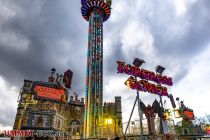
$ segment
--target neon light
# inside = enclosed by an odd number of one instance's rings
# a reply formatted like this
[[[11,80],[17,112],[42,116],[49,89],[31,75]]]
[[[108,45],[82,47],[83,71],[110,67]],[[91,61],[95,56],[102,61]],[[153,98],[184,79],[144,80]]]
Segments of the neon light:
[[[185,111],[184,112],[184,113],[188,118],[193,120],[194,119],[194,115],[193,111],[189,111],[187,110]]]
[[[160,85],[158,85],[152,84],[147,81],[143,80],[138,81],[137,82],[135,78],[131,76],[128,80],[127,79],[125,84],[132,89],[136,89],[137,90],[151,93],[156,94],[162,96],[168,96],[168,93],[167,88]]]
[[[62,100],[62,95],[64,95],[64,93],[65,93],[63,89],[58,89],[47,87],[36,85],[35,85],[34,89],[36,93],[38,99],[39,97],[48,98],[60,101]]]
[[[155,82],[159,84],[164,84],[170,86],[174,85],[173,84],[172,79],[171,77],[163,76],[159,75],[161,74],[156,74],[153,72],[143,69],[141,69],[138,67],[133,66],[129,64],[125,64],[125,62],[117,61],[118,67],[117,66],[118,73],[125,73],[129,75],[135,76],[145,80],[150,80]]]

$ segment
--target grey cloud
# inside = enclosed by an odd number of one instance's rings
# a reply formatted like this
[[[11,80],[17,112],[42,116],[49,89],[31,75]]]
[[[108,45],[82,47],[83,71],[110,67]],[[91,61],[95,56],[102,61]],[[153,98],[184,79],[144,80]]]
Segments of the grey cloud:
[[[1,113],[0,120],[0,124],[3,126],[7,126],[5,127],[9,126],[13,126],[15,119],[15,117],[16,113],[15,115],[16,109],[12,108],[12,106],[8,105],[8,106],[4,108],[0,108],[0,111],[5,113]],[[9,109],[9,113],[8,111]]]
[[[160,58],[158,58],[160,62],[162,62],[167,65],[172,69],[174,67],[183,67],[176,72],[175,78],[177,82],[183,78],[187,74],[189,70],[188,66],[194,57],[206,48],[208,43],[210,42],[209,38],[210,34],[209,26],[210,22],[210,17],[208,13],[210,12],[209,8],[210,2],[206,0],[201,0],[203,1],[198,1],[192,5],[191,5],[186,13],[183,17],[177,17],[174,12],[170,11],[166,12],[161,15],[157,14],[153,15],[155,16],[159,15],[158,18],[162,19],[162,17],[166,18],[165,22],[158,20],[154,21],[150,24],[150,28],[154,37],[154,45],[156,48],[156,54]],[[172,27],[177,28],[177,30],[172,30],[174,32],[170,32]],[[172,63],[176,62],[175,66]],[[169,59],[163,59],[167,57]]]
[[[85,70],[84,70],[86,63],[84,56],[86,53],[87,40],[86,42],[87,34],[87,29],[88,23],[82,19],[80,12],[80,4],[77,0],[71,1],[48,1],[50,0],[30,2],[26,0],[22,0],[20,1],[8,1],[11,5],[11,3],[16,6],[16,15],[4,21],[1,28],[3,33],[11,32],[17,35],[24,37],[29,43],[25,52],[18,51],[0,42],[0,62],[1,68],[0,72],[3,77],[11,83],[20,85],[24,78],[32,79],[37,80],[43,80],[47,79],[48,74],[51,67],[56,67],[60,72],[64,72],[64,70],[69,68],[74,70],[75,75],[74,80],[75,91],[77,88],[82,89],[81,85],[75,83],[80,83],[80,79],[84,76]],[[66,42],[66,47],[62,46],[63,44],[59,42]],[[10,40],[8,37],[8,45]],[[63,58],[67,58],[63,61],[62,60]]]
[[[112,64],[109,68],[104,70],[111,71],[116,71],[116,67],[109,61],[114,58],[114,61],[116,61],[115,59],[124,58],[125,61],[129,61],[127,57],[123,54],[121,46],[124,45],[130,45],[128,44],[123,44],[121,39],[119,39],[120,35],[127,25],[134,20],[148,28],[153,37],[154,41],[154,52],[148,55],[144,54],[144,52],[140,52],[136,49],[136,52],[129,51],[131,54],[136,55],[129,58],[130,59],[135,56],[144,59],[152,63],[145,65],[151,65],[151,66],[160,64],[164,66],[174,74],[174,81],[177,83],[186,76],[189,70],[189,65],[193,58],[206,48],[209,41],[210,31],[209,27],[210,23],[210,17],[208,13],[210,13],[210,8],[209,10],[210,3],[208,0],[204,0],[198,1],[192,4],[188,4],[187,11],[184,15],[180,16],[176,15],[175,7],[172,5],[171,1],[163,1],[159,0],[157,1],[146,1],[142,2],[142,8],[136,10],[138,5],[127,4],[133,7],[133,11],[130,11],[130,16],[123,18],[125,20],[119,20],[124,23],[112,24],[108,24],[109,27],[113,26],[115,33],[114,33],[117,37],[112,36],[108,39],[116,40],[118,38],[119,43],[109,47],[112,51],[113,57],[111,58],[105,58],[108,64]],[[125,11],[122,11],[121,16],[123,16]],[[140,44],[135,48],[141,47],[141,44]],[[182,69],[177,69],[178,66]],[[135,33],[132,34],[135,36]]]
[[[155,45],[157,48],[157,53],[165,52],[165,54],[169,53],[168,54],[176,56],[177,55],[181,56],[182,58],[187,56],[188,57],[192,56],[200,52],[200,51],[205,48],[200,46],[205,46],[205,44],[209,42],[208,36],[210,35],[209,29],[208,26],[210,22],[210,16],[206,13],[209,13],[209,8],[210,2],[205,0],[201,0],[203,1],[198,1],[189,7],[189,9],[186,14],[182,17],[177,17],[174,12],[170,12],[170,11],[162,15],[157,16],[161,18],[160,16],[167,17],[165,22],[160,21],[162,20],[158,20],[151,22],[154,24],[150,24],[153,34],[155,38]],[[178,29],[173,32],[169,29],[174,27]]]

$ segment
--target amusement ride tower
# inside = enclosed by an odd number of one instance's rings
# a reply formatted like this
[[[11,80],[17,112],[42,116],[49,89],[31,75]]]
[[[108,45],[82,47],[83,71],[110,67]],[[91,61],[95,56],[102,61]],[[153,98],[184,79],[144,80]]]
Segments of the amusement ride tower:
[[[100,137],[104,134],[102,132],[103,126],[103,22],[105,22],[110,17],[111,11],[111,0],[81,0],[82,7],[81,8],[81,13],[85,20],[89,21],[88,45],[87,61],[86,84],[86,98],[85,105],[84,136],[86,138],[95,138]]]

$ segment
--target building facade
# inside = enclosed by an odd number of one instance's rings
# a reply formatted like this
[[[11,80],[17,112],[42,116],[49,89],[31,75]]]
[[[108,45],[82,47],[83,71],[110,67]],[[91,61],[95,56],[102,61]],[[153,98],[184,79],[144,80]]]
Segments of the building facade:
[[[74,96],[69,96],[69,92],[61,87],[57,84],[53,82],[44,82],[38,81],[24,80],[24,84],[21,89],[20,94],[18,100],[19,103],[17,108],[17,112],[15,120],[13,130],[34,130],[34,136],[30,137],[14,138],[15,139],[23,140],[30,139],[61,139],[59,140],[81,139],[85,137],[84,132],[84,125],[85,107],[84,98],[78,99],[78,94],[74,93]],[[115,102],[104,103],[103,108],[103,115],[104,121],[102,126],[101,124],[101,129],[103,129],[103,137],[109,138],[114,138],[116,135],[121,136],[123,131],[122,128],[122,120],[121,101],[121,97],[115,97]],[[51,135],[47,132],[53,132],[53,135]],[[43,134],[45,131],[48,134]]]
[[[103,108],[104,127],[103,134],[106,137],[114,138],[116,136],[122,136],[123,134],[122,118],[121,101],[121,97],[117,96],[115,98],[115,102],[105,102]]]
[[[30,80],[24,80],[24,84],[19,96],[20,95],[18,101],[20,103],[18,104],[17,112],[13,129],[15,130],[34,130],[36,132],[34,133],[35,134],[34,137],[30,139],[36,139],[36,137],[43,137],[43,130],[49,130],[44,132],[47,132],[46,136],[49,135],[49,139],[55,139],[56,137],[60,139],[81,139],[83,135],[83,122],[84,122],[84,98],[81,98],[81,100],[78,99],[78,95],[75,94],[75,97],[72,96],[70,96],[70,100],[68,101],[68,94],[69,94],[67,90],[61,89],[57,86],[57,84],[51,82],[30,81]],[[53,132],[51,134],[48,134],[48,132]],[[50,135],[52,134],[52,137],[50,138]],[[26,138],[22,138],[22,139],[26,139]]]

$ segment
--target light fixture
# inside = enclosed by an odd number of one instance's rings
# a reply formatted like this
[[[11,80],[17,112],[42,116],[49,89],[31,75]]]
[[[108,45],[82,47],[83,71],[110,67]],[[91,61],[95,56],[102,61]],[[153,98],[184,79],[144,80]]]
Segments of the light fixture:
[[[155,68],[157,73],[162,74],[165,69],[165,68],[159,65],[157,65],[156,68]]]
[[[105,118],[105,124],[108,125],[113,124],[113,120],[110,118]]]
[[[144,63],[146,62],[142,59],[136,58],[135,57],[133,64],[134,65],[137,67],[139,67]]]

